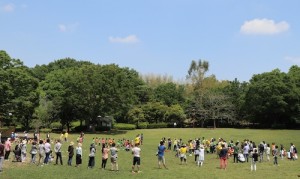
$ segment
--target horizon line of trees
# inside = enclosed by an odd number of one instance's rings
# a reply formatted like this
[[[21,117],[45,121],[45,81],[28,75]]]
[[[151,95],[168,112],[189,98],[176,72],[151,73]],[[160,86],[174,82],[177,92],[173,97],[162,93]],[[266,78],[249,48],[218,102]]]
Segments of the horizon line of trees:
[[[192,61],[190,67],[187,71],[186,83],[173,82],[172,77],[165,76],[147,75],[142,76],[134,69],[120,67],[116,64],[110,64],[104,65],[67,58],[53,61],[46,65],[37,65],[32,68],[26,67],[21,60],[11,58],[3,49],[0,54],[0,126],[21,124],[26,129],[33,128],[48,127],[55,122],[60,122],[63,127],[69,129],[72,121],[79,121],[84,125],[96,124],[98,116],[112,116],[115,122],[137,124],[141,122],[156,123],[176,123],[182,126],[186,124],[203,127],[208,126],[234,126],[246,124],[253,124],[257,127],[271,128],[269,127],[294,128],[300,121],[300,68],[296,65],[291,67],[287,73],[281,72],[278,68],[272,71],[254,75],[249,82],[239,82],[237,78],[232,81],[220,81],[213,75],[209,76],[205,75],[209,69],[209,62],[205,60]]]

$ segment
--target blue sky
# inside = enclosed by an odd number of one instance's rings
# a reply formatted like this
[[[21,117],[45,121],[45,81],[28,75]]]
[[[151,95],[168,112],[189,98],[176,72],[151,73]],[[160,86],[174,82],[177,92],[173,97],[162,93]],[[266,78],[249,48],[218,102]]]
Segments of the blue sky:
[[[220,80],[232,80],[236,78],[241,81],[249,81],[252,75],[270,71],[277,68],[285,72],[293,65],[300,65],[300,25],[299,21],[300,13],[299,9],[300,5],[300,0],[253,0],[249,1],[235,0],[155,0],[148,1],[134,0],[93,0],[85,1],[81,0],[73,1],[52,0],[48,1],[12,1],[0,0],[0,49],[7,51],[12,58],[20,58],[28,67],[33,67],[37,64],[45,64],[61,58],[70,57],[79,60],[87,60],[97,64],[107,64],[114,63],[122,67],[130,67],[143,74],[156,74],[173,76],[174,80],[184,80],[186,76],[191,61],[201,59],[209,61],[210,65],[208,75],[213,74]]]

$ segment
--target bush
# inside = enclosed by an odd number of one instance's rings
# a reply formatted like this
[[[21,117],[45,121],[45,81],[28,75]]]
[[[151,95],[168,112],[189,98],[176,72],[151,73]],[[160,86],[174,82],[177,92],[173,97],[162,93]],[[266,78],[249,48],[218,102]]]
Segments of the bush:
[[[137,128],[140,129],[147,129],[147,127],[149,123],[147,122],[140,122],[139,124],[138,122]]]
[[[132,124],[120,123],[115,123],[114,125],[114,129],[121,130],[132,130],[136,129],[136,125]]]
[[[167,128],[168,126],[168,124],[166,123],[150,123],[152,124],[148,124],[147,127],[148,129],[163,128]]]
[[[59,122],[54,122],[50,124],[50,128],[55,129],[61,129],[61,123]]]
[[[45,133],[50,132],[48,133],[52,132],[52,129],[48,128],[43,128],[39,130],[40,132]]]

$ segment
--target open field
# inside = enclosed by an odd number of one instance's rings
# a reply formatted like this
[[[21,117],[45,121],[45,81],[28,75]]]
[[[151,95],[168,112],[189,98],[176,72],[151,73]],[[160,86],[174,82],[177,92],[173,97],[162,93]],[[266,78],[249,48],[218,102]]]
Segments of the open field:
[[[272,162],[266,162],[258,163],[256,172],[250,172],[250,163],[233,163],[233,158],[230,157],[227,170],[219,170],[219,161],[216,157],[216,154],[206,154],[203,167],[197,167],[194,162],[194,156],[188,157],[188,161],[187,165],[180,165],[179,159],[174,157],[174,151],[166,152],[166,163],[169,169],[158,169],[157,164],[157,158],[155,154],[157,150],[157,145],[162,137],[182,138],[185,143],[187,140],[202,137],[209,139],[213,137],[216,138],[222,137],[226,140],[241,141],[245,139],[249,139],[253,141],[257,144],[263,140],[269,143],[275,142],[278,145],[283,144],[288,150],[291,142],[293,142],[299,150],[300,144],[300,130],[264,130],[242,129],[217,129],[213,130],[207,129],[184,129],[154,129],[127,131],[122,131],[112,134],[105,133],[95,134],[86,134],[83,146],[83,163],[79,168],[67,166],[67,148],[70,143],[63,143],[63,166],[50,164],[42,167],[27,163],[17,163],[9,161],[5,161],[4,166],[4,172],[0,174],[0,179],[31,178],[29,179],[42,178],[67,179],[86,178],[142,178],[146,179],[157,178],[169,179],[180,178],[249,178],[296,178],[300,173],[300,165],[299,160],[293,161],[279,159],[279,166],[274,166]],[[93,137],[99,137],[119,139],[119,138],[134,139],[135,136],[141,133],[144,135],[144,143],[141,147],[142,151],[141,156],[141,167],[142,173],[134,174],[131,173],[132,158],[131,152],[121,150],[118,155],[119,168],[120,172],[115,172],[109,171],[110,167],[110,161],[108,161],[106,170],[101,170],[101,149],[98,145],[96,156],[96,165],[94,169],[87,169],[89,148]],[[69,141],[75,141],[79,134],[69,134]],[[51,138],[59,139],[59,134],[51,134]],[[29,143],[27,147],[28,154],[31,147]],[[73,166],[75,163],[75,158],[73,158]],[[41,137],[45,137],[45,134],[41,134]],[[11,153],[10,157],[12,160],[13,156]],[[29,160],[30,154],[27,155]]]

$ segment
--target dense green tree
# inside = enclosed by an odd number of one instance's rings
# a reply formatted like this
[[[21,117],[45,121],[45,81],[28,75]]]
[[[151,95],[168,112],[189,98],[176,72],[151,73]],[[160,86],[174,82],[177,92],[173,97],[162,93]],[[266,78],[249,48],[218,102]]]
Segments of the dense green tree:
[[[37,79],[33,77],[29,70],[20,60],[16,59],[11,59],[8,54],[4,51],[0,51],[0,78],[1,82],[0,87],[0,113],[5,121],[7,125],[17,122],[21,123],[27,130],[32,119],[32,115],[37,104],[38,99],[38,95],[36,91],[38,84]],[[16,121],[12,121],[13,118]],[[11,114],[10,116],[6,114]]]
[[[298,111],[295,108],[295,101],[300,98],[294,92],[295,86],[289,76],[277,69],[270,72],[263,73],[258,75],[254,75],[250,81],[249,88],[246,94],[245,101],[245,109],[248,115],[247,117],[251,122],[256,123],[260,123],[262,126],[269,127],[280,124],[288,125],[294,122],[292,118],[293,114]]]
[[[154,90],[154,94],[155,100],[163,103],[168,106],[170,106],[176,104],[183,104],[184,102],[184,86],[182,85],[178,85],[172,82],[168,82],[170,83],[161,84],[156,88]]]

